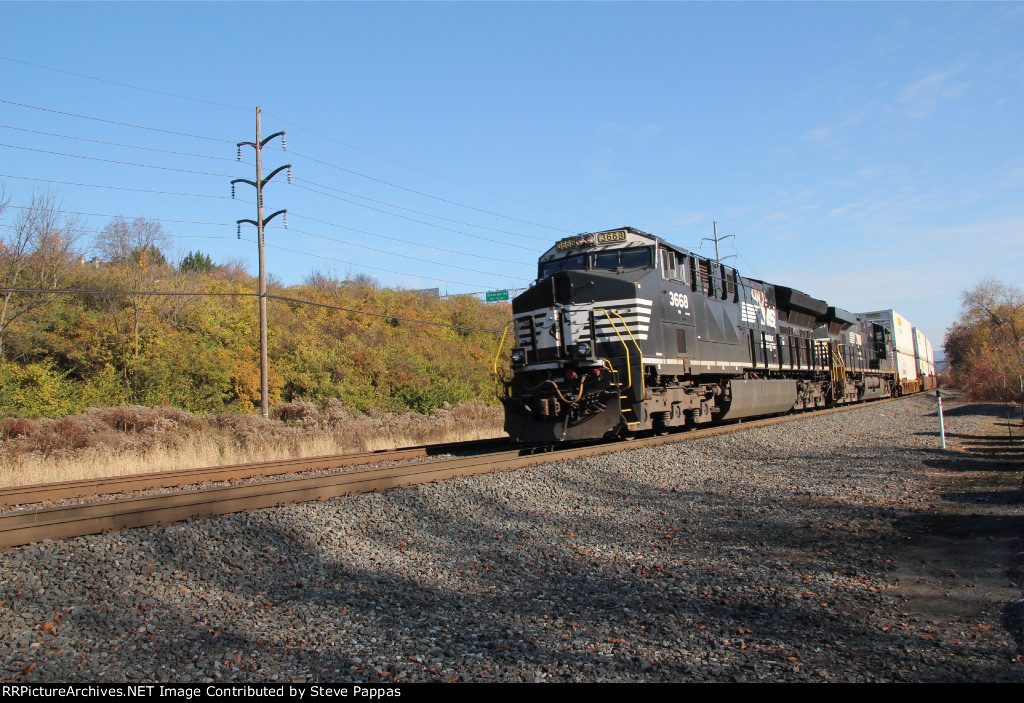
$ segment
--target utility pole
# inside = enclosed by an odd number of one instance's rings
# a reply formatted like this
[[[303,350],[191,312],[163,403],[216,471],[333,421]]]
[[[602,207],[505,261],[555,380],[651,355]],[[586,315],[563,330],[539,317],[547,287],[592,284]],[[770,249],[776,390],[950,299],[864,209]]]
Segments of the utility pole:
[[[719,242],[730,237],[735,238],[735,235],[727,235],[719,239],[717,232],[717,222],[713,222],[714,231],[715,257],[715,264],[720,264],[722,260],[720,256],[719,246]],[[705,238],[701,241],[713,241],[709,238]]]
[[[256,153],[256,180],[236,179],[231,181],[233,198],[235,184],[241,182],[251,185],[256,189],[257,199],[257,220],[243,219],[238,220],[238,237],[241,238],[241,222],[249,223],[257,226],[258,240],[259,281],[260,353],[261,375],[261,413],[264,418],[269,417],[269,406],[268,402],[269,390],[268,376],[269,372],[268,353],[266,278],[265,268],[264,233],[266,224],[278,215],[284,215],[284,225],[287,229],[287,210],[276,211],[267,218],[263,218],[263,187],[280,171],[288,169],[288,182],[291,182],[290,173],[291,163],[276,169],[264,179],[262,175],[262,149],[273,138],[280,136],[282,141],[282,149],[286,148],[284,136],[286,132],[280,131],[261,140],[261,106],[256,108],[256,142],[238,142],[238,160],[241,161],[241,146],[245,145],[252,146]]]

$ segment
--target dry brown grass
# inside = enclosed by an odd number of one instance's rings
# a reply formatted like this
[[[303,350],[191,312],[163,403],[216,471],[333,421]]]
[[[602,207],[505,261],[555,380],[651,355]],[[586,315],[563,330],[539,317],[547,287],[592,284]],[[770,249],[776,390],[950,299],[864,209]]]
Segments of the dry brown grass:
[[[503,436],[501,408],[477,402],[440,409],[429,415],[378,411],[362,414],[332,399],[322,403],[292,402],[275,407],[269,420],[258,416],[225,414],[199,416],[173,408],[127,406],[89,410],[83,414],[54,420],[10,418],[0,421],[0,487],[133,474],[277,459],[313,456]]]

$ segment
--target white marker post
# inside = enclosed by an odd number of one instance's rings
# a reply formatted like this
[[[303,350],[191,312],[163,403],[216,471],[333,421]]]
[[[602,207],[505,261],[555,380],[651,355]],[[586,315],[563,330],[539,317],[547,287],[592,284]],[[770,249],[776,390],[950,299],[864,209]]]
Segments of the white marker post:
[[[946,444],[944,426],[944,419],[941,394],[941,390],[937,389],[936,392],[936,396],[938,400],[938,411],[940,422],[940,429],[942,445],[942,449],[946,449]]]

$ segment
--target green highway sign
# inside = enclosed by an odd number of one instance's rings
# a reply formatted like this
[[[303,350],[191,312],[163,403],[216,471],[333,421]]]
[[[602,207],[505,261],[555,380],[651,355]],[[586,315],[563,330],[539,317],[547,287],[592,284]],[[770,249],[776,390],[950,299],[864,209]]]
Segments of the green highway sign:
[[[486,292],[486,302],[509,301],[509,295],[508,290],[501,290],[499,291],[490,291]]]

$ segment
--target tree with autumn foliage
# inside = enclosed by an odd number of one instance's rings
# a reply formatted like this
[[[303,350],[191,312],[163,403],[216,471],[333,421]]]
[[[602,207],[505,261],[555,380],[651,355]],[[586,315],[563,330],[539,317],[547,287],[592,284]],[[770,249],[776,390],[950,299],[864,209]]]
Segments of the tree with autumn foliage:
[[[53,302],[56,296],[49,292],[61,287],[74,272],[77,253],[76,247],[83,234],[81,223],[75,217],[62,213],[59,201],[52,194],[36,192],[27,206],[19,206],[10,226],[0,231],[0,288],[6,289],[0,294],[0,360],[4,354],[4,347],[10,332],[41,308]],[[0,191],[0,218],[11,208],[9,199]],[[34,289],[31,295],[20,295],[12,289]]]
[[[955,379],[968,388],[973,398],[1009,401],[1019,398],[1019,379],[1024,373],[1024,294],[1019,287],[1007,284],[990,277],[961,295],[962,308],[959,319],[947,330],[945,342],[946,357]]]

